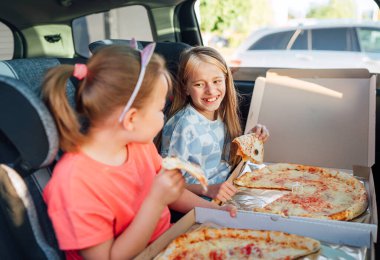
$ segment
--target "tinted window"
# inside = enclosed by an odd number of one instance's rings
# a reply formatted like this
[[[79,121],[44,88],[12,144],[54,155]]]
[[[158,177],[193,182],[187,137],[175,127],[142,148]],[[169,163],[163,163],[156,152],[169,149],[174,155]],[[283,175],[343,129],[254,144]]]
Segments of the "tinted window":
[[[260,39],[249,48],[249,50],[277,50],[286,49],[286,48],[291,37],[294,33],[294,31],[288,31],[284,32],[281,32],[268,35]]]
[[[361,47],[363,52],[380,52],[380,30],[378,29],[370,28],[366,28],[362,27],[364,28],[358,28],[358,35]]]
[[[108,12],[94,14],[73,20],[73,31],[75,48],[76,52],[86,57],[90,55],[88,47],[89,43],[99,40],[108,39],[130,39],[133,37],[138,40],[147,41],[153,41],[152,32],[147,11],[144,6],[137,5],[114,9]]]
[[[304,30],[302,30],[297,37],[294,43],[291,47],[292,50],[307,50],[308,48],[308,31]]]
[[[14,50],[14,43],[13,34],[10,28],[1,22],[0,23],[0,60],[4,60],[11,59],[13,58]]]
[[[327,29],[315,29],[311,30],[312,34],[312,50],[323,50],[344,51],[352,51],[352,44],[350,43],[351,37],[351,32],[350,28],[331,28]]]

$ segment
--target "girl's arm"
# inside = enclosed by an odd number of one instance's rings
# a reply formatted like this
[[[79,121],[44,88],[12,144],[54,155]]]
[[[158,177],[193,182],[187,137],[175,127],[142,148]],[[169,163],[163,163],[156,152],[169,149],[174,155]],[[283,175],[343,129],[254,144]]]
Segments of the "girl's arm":
[[[231,199],[232,197],[237,191],[236,187],[234,187],[232,183],[226,181],[222,183],[218,184],[210,185],[208,186],[208,190],[209,191],[205,192],[200,184],[188,184],[187,183],[186,188],[197,195],[206,196],[213,199],[216,199],[222,202],[225,202]]]
[[[156,177],[151,191],[142,204],[140,209],[130,225],[117,238],[109,240],[101,244],[80,251],[81,256],[85,259],[131,259],[143,250],[148,243],[154,231],[164,209],[167,205],[177,199],[184,190],[184,181],[181,174],[177,171],[166,171],[165,173],[159,174]]]
[[[169,205],[170,208],[182,213],[186,213],[191,210],[195,207],[199,207],[216,209],[229,211],[231,216],[231,217],[235,217],[237,209],[233,206],[232,205],[220,206],[215,203],[206,200],[186,189],[185,189],[181,196],[174,202]]]

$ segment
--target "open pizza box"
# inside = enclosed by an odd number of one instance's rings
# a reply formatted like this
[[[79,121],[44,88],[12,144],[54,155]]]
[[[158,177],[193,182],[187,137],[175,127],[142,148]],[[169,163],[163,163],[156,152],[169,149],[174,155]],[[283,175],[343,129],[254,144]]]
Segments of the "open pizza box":
[[[309,221],[304,218],[284,218],[270,214],[238,211],[236,218],[231,218],[228,212],[219,210],[200,208],[195,208],[183,217],[168,230],[142,252],[135,259],[140,260],[151,259],[158,255],[169,243],[180,235],[195,229],[202,225],[210,226],[211,223],[213,226],[259,230],[269,230],[280,231],[293,234],[310,237],[320,241],[322,245],[319,254],[320,258],[311,258],[314,259],[366,259],[370,258],[370,250],[366,250],[371,246],[371,242],[370,230],[362,223],[354,223],[350,225],[345,222],[339,221],[332,226],[330,221],[320,221],[322,220]],[[335,247],[330,245],[338,245]]]
[[[252,98],[245,130],[245,134],[258,123],[266,125],[270,132],[270,137],[264,145],[264,164],[277,163],[292,163],[330,168],[340,169],[364,180],[369,198],[369,205],[368,212],[359,221],[366,223],[368,228],[374,230],[371,241],[376,242],[377,236],[377,209],[374,182],[371,167],[375,161],[375,134],[376,76],[371,74],[366,70],[358,69],[336,70],[325,70],[277,69],[268,71],[266,77],[257,78]],[[229,177],[231,181],[240,175],[245,167],[242,162]],[[354,225],[354,220],[346,223]]]
[[[361,222],[326,220],[290,216],[285,218],[279,215],[246,211],[239,211],[236,219],[229,217],[228,212],[198,208],[190,212],[174,225],[158,239],[144,250],[136,259],[151,259],[164,249],[173,239],[197,226],[212,223],[223,227],[274,230],[311,237],[327,243],[332,243],[345,247],[340,251],[343,255],[328,255],[320,259],[375,259],[373,243],[377,238],[377,213],[376,198],[371,167],[374,163],[375,153],[375,92],[376,78],[365,70],[270,70],[265,78],[257,78],[245,131],[249,131],[257,122],[266,125],[270,131],[271,137],[265,144],[264,164],[283,162],[342,169],[366,180],[366,186],[369,196],[369,212]],[[230,181],[237,177],[246,166],[241,162],[231,174]],[[344,255],[352,251],[354,247],[366,250],[354,255]]]

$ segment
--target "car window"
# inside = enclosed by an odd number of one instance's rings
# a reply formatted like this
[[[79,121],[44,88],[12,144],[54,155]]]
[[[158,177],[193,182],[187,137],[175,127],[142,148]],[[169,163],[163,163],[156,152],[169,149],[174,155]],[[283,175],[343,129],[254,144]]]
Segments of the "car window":
[[[12,59],[14,52],[14,43],[13,34],[11,30],[8,26],[1,22],[0,23],[0,60],[3,60]]]
[[[358,28],[358,36],[362,50],[366,52],[380,52],[380,29],[371,28],[367,27],[361,27],[363,28]]]
[[[130,6],[114,9],[108,12],[99,13],[90,15],[73,20],[73,32],[75,51],[85,57],[89,57],[90,53],[88,48],[88,44],[97,40],[110,39],[131,39],[132,37],[142,41],[153,41],[153,36],[148,14],[146,8],[140,5],[133,5],[135,6]]]
[[[288,31],[275,33],[265,36],[252,45],[249,49],[250,50],[283,50],[287,48],[288,43],[295,31],[293,29],[292,31]]]
[[[307,50],[308,48],[308,30],[302,30],[298,35],[294,43],[291,47],[292,50]]]
[[[312,50],[322,50],[343,51],[352,51],[352,45],[350,42],[352,38],[351,36],[351,32],[350,28],[330,28],[326,29],[315,29],[311,30],[312,36],[311,35],[312,41]]]

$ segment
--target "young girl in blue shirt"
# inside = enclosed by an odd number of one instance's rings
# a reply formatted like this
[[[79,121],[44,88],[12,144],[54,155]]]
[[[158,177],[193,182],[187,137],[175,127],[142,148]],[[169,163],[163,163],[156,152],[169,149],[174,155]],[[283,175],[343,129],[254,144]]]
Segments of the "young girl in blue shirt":
[[[236,137],[242,135],[238,106],[238,99],[231,72],[222,56],[215,50],[209,47],[199,46],[185,51],[181,56],[178,75],[178,85],[173,91],[174,98],[169,113],[167,122],[164,127],[162,135],[162,156],[178,156],[185,160],[201,165],[210,185],[207,192],[203,191],[197,180],[185,172],[184,176],[187,183],[187,189],[199,195],[224,202],[230,199],[238,191],[231,183],[225,181],[231,170],[239,161],[234,148],[230,149],[231,141]],[[252,130],[261,140],[266,141],[269,135],[268,131],[264,125],[256,125]]]

